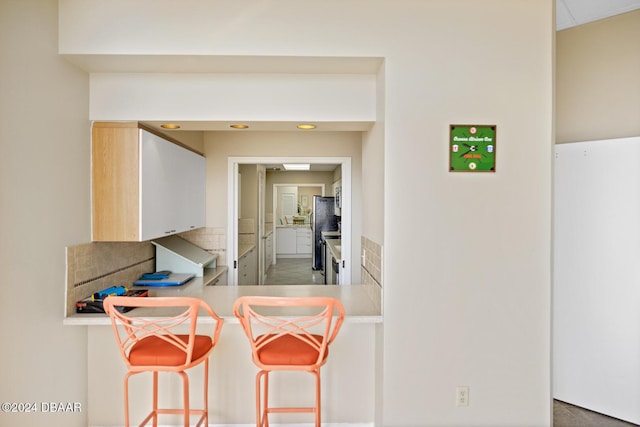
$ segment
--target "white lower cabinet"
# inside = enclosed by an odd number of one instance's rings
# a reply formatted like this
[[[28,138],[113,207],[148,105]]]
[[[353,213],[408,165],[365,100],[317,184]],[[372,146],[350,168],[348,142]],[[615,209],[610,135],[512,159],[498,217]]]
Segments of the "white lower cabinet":
[[[296,228],[296,253],[299,254],[312,255],[312,233],[310,228]]]
[[[278,227],[276,233],[276,255],[288,255],[292,257],[302,257],[311,256],[312,252],[312,233],[310,227]]]
[[[283,227],[279,227],[276,231],[277,234],[276,239],[276,253],[279,255],[292,255],[297,253],[297,234],[295,228]]]
[[[254,247],[243,255],[238,261],[238,285],[257,285],[257,262],[256,251],[255,247]]]

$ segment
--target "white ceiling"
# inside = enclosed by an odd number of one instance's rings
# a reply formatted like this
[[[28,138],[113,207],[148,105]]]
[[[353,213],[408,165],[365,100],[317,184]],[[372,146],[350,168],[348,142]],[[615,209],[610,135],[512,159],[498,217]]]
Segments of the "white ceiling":
[[[640,9],[640,0],[556,0],[556,28],[558,31],[624,13]]]

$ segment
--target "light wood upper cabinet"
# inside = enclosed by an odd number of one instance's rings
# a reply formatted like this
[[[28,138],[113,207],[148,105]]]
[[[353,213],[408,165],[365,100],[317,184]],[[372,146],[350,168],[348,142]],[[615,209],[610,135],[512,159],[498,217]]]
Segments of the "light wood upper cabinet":
[[[204,157],[176,143],[142,128],[135,123],[94,123],[92,131],[92,241],[144,241],[205,226],[205,196],[206,166]]]

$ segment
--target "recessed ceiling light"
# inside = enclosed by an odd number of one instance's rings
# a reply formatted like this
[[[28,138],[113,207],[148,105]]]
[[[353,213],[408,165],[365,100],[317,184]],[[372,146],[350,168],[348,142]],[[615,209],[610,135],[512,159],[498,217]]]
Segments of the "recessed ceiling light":
[[[299,170],[297,171],[306,170],[310,170],[310,164],[283,164],[284,169],[287,170]]]
[[[281,166],[283,166],[285,170],[292,171],[308,171],[310,167],[309,163],[285,163]]]
[[[165,129],[179,129],[181,126],[177,124],[167,123],[166,123],[159,126]]]
[[[299,129],[306,130],[315,129],[316,127],[316,125],[310,124],[299,124],[301,125],[297,125],[298,130]]]
[[[228,127],[235,129],[245,129],[249,128],[249,126],[245,124],[233,124]]]

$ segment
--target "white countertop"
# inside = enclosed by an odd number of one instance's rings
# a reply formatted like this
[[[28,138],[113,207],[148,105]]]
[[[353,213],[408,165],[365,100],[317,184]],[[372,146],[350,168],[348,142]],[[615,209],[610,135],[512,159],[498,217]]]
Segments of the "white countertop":
[[[195,278],[181,286],[159,288],[150,287],[149,297],[160,296],[186,296],[199,297],[206,301],[217,314],[230,324],[239,322],[233,314],[232,307],[237,298],[244,295],[302,296],[328,296],[338,298],[342,303],[345,310],[345,322],[364,323],[382,323],[382,318],[379,301],[373,301],[371,285],[315,285],[223,286],[205,286],[202,278]],[[73,314],[62,321],[66,325],[110,325],[110,319],[104,314]],[[151,317],[162,315],[161,309],[151,309],[137,308],[138,316]],[[202,316],[203,323],[212,322],[209,316]]]
[[[341,240],[339,239],[327,239],[325,240],[327,247],[332,254],[335,259],[338,260],[342,259],[341,254]]]

